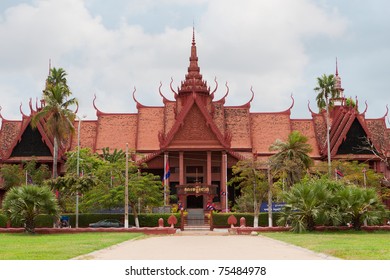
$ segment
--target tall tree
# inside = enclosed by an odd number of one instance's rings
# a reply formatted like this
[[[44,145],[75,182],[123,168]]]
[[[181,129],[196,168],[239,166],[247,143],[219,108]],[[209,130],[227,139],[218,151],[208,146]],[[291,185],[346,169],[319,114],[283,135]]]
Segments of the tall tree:
[[[243,160],[238,162],[234,165],[232,170],[234,175],[228,183],[229,185],[233,185],[240,190],[241,193],[239,198],[237,199],[235,207],[238,210],[244,212],[254,212],[254,227],[258,227],[258,220],[260,205],[264,199],[268,191],[269,186],[268,186],[266,174],[266,164],[253,160]]]
[[[329,112],[331,107],[333,107],[333,102],[334,98],[338,98],[340,93],[335,87],[335,78],[333,74],[329,75],[323,74],[321,77],[317,77],[317,86],[313,89],[318,93],[316,99],[318,107],[320,111],[326,108],[326,126],[327,146],[328,168],[328,175],[331,176],[331,166],[330,143],[330,116]]]
[[[23,171],[20,167],[19,165],[13,164],[3,164],[0,169],[0,175],[4,181],[3,185],[6,190],[10,189],[12,187],[19,186],[23,184],[24,180],[24,175]]]
[[[73,122],[76,116],[74,112],[69,109],[70,106],[77,104],[77,99],[73,98],[69,98],[72,94],[67,84],[66,78],[66,72],[61,68],[58,69],[52,68],[46,82],[46,87],[43,93],[44,107],[40,110],[32,117],[31,124],[34,129],[39,124],[37,123],[44,120],[48,134],[53,137],[53,144],[54,148],[53,155],[53,178],[57,178],[57,169],[59,145],[66,141],[74,130]]]
[[[53,215],[58,218],[58,208],[55,196],[51,190],[47,187],[43,187],[32,185],[26,185],[19,187],[13,187],[7,192],[3,202],[3,208],[4,212],[9,219],[15,223],[23,223],[27,232],[34,233],[35,231],[35,219],[40,214],[46,214]]]
[[[289,135],[286,143],[280,140],[276,140],[270,147],[270,151],[276,151],[277,153],[270,157],[270,166],[274,173],[282,179],[286,179],[287,186],[290,187],[295,183],[301,180],[305,171],[312,165],[312,160],[308,154],[312,151],[311,145],[307,143],[308,139],[298,131],[292,131]]]

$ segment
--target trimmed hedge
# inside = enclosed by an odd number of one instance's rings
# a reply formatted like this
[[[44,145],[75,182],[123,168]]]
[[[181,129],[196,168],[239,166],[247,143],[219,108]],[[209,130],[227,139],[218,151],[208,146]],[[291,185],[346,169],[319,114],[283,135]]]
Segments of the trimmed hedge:
[[[5,215],[4,214],[0,214],[0,227],[5,228],[7,223],[7,219]]]
[[[228,218],[232,215],[234,215],[235,216],[237,220],[237,224],[234,226],[239,226],[240,224],[240,219],[241,217],[245,217],[247,226],[253,226],[254,214],[252,213],[213,213],[213,226],[216,227],[229,227],[229,225],[227,222]],[[268,226],[268,213],[260,213],[259,216],[259,226],[266,227]],[[276,225],[276,221],[278,220],[279,214],[277,213],[273,213],[272,216],[273,221],[273,225]]]
[[[93,223],[105,219],[116,219],[124,222],[124,214],[101,214],[87,213],[83,213],[79,215],[79,227],[88,227],[90,223]],[[171,213],[160,213],[158,214],[139,214],[139,222],[141,227],[157,227],[159,218],[164,218],[164,226],[169,226],[167,222],[168,218],[173,214]],[[39,215],[36,220],[36,228],[47,227],[53,227],[54,220],[52,216],[48,215]],[[63,214],[60,216],[65,216],[69,217],[71,228],[75,227],[76,218],[75,214]],[[6,215],[0,214],[0,227],[5,228],[7,224],[7,220]],[[129,213],[129,225],[134,226],[135,224],[133,215]],[[180,227],[180,213],[172,213],[177,217],[178,222],[174,227]],[[22,227],[22,225],[12,225],[12,227]]]

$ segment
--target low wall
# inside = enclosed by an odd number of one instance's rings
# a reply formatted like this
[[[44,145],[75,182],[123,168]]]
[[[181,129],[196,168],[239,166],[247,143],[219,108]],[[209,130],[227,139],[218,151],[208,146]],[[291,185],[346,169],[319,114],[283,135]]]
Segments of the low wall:
[[[39,234],[48,234],[71,233],[95,232],[127,232],[142,233],[150,235],[154,235],[175,234],[177,229],[169,227],[149,227],[147,228],[35,228],[35,232]],[[25,228],[0,228],[0,233],[21,233],[25,232]]]
[[[233,227],[228,229],[230,234],[247,235],[251,234],[253,232],[283,232],[290,231],[292,227],[256,227],[258,228],[250,227]],[[332,232],[341,231],[355,231],[352,227],[344,226],[317,226],[316,228],[315,226],[315,231],[323,232],[328,231],[334,231]],[[390,231],[390,225],[386,225],[388,226],[362,226],[360,230],[370,232],[375,231],[379,231],[381,230],[386,231]]]

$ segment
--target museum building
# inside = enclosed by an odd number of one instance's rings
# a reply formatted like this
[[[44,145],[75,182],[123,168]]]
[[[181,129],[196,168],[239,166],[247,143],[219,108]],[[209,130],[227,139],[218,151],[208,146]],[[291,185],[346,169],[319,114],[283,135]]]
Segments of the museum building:
[[[132,97],[137,106],[137,113],[105,113],[96,107],[96,95],[93,101],[97,116],[96,120],[75,121],[74,125],[77,132],[80,124],[80,147],[90,147],[93,152],[102,153],[102,149],[106,147],[125,150],[127,145],[137,156],[136,161],[146,163],[148,171],[164,178],[165,168],[169,168],[170,176],[165,180],[171,193],[176,195],[185,208],[205,208],[208,201],[212,201],[222,210],[228,208],[227,203],[234,200],[234,189],[226,184],[232,175],[232,168],[239,160],[256,158],[265,162],[272,154],[268,148],[278,139],[285,141],[292,130],[297,130],[308,138],[309,143],[312,147],[311,157],[315,162],[326,161],[328,153],[326,137],[326,112],[316,113],[309,108],[312,117],[308,119],[291,119],[291,111],[295,102],[291,95],[291,106],[282,112],[251,112],[250,107],[255,95],[251,88],[252,95],[247,103],[235,106],[226,106],[225,102],[229,94],[229,88],[227,84],[223,87],[224,94],[221,99],[215,100],[215,94],[219,86],[215,79],[212,88],[203,80],[198,62],[196,41],[193,33],[188,71],[179,87],[175,91],[172,80],[170,86],[174,100],[166,98],[159,87],[159,94],[163,102],[162,106],[147,106],[137,101],[135,89]],[[388,159],[390,155],[390,130],[386,125],[388,109],[382,117],[375,119],[366,119],[367,104],[362,114],[358,110],[359,105],[357,99],[355,106],[350,106],[342,94],[331,111],[330,150],[332,160],[356,160],[360,162],[368,162],[371,168],[383,174],[385,179],[390,179],[390,171],[388,166],[371,152],[356,149],[364,139],[370,139],[377,151],[383,151]],[[30,114],[21,113],[21,120],[9,120],[0,114],[1,121],[0,138],[0,164],[11,163],[17,164],[33,158],[42,163],[51,163],[53,159],[53,139],[47,135],[43,122],[38,124],[37,129],[33,130],[30,125],[31,117],[42,108],[43,104],[35,104],[30,100]],[[64,172],[65,152],[77,149],[78,138],[75,133],[67,143],[63,143],[59,150],[59,172]],[[342,92],[341,82],[336,65],[336,88]]]

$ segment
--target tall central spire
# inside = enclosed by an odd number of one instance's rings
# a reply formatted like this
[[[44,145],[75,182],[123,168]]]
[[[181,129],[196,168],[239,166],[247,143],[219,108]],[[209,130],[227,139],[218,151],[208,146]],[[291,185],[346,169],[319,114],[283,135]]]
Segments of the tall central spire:
[[[194,76],[200,75],[200,69],[198,65],[198,61],[196,45],[195,38],[195,29],[193,26],[193,33],[191,51],[191,55],[189,59],[190,60],[190,64],[188,68],[188,75],[193,76],[189,78],[197,78]]]
[[[198,61],[196,44],[195,37],[195,29],[193,26],[193,31],[191,49],[191,54],[189,59],[190,63],[188,68],[188,72],[185,76],[185,80],[181,82],[181,87],[179,90],[179,94],[192,93],[198,93],[209,94],[209,90],[206,82],[202,80],[202,76],[200,73],[200,68],[198,65]]]
[[[338,69],[338,65],[337,56],[336,58],[336,65],[335,82],[335,88],[339,93],[341,98],[342,96],[343,98],[343,92],[344,90],[341,85],[341,77],[339,76]]]

